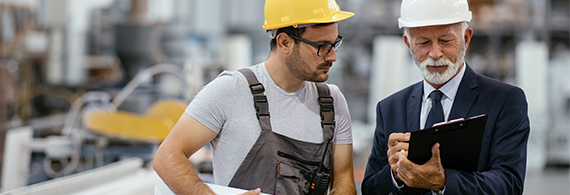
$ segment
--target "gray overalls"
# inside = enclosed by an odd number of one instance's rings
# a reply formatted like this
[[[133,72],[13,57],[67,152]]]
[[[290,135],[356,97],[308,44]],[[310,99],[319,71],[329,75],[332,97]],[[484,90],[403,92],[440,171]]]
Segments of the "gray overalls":
[[[302,194],[326,194],[330,178],[329,174],[331,169],[332,159],[332,143],[334,132],[334,113],[333,100],[329,93],[329,89],[327,85],[323,83],[315,83],[319,93],[319,101],[321,109],[321,115],[323,130],[323,143],[318,144],[296,140],[273,132],[271,128],[267,99],[265,95],[263,86],[257,79],[250,69],[245,68],[239,70],[247,79],[254,98],[257,114],[262,130],[260,135],[233,177],[229,184],[230,187],[235,187],[245,189],[254,189],[259,187],[264,193],[289,195]]]

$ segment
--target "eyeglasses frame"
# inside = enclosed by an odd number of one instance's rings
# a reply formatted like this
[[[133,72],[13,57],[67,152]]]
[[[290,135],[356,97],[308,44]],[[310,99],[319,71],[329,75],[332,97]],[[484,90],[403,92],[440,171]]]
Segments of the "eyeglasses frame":
[[[332,43],[328,43],[318,44],[308,40],[302,38],[298,36],[293,35],[289,33],[285,33],[288,35],[293,38],[301,41],[317,48],[317,56],[322,57],[323,57],[329,54],[333,47],[335,50],[335,52],[337,52],[344,38],[340,35],[338,35],[337,39]],[[321,48],[327,45],[331,45],[331,47],[323,56],[319,55]]]

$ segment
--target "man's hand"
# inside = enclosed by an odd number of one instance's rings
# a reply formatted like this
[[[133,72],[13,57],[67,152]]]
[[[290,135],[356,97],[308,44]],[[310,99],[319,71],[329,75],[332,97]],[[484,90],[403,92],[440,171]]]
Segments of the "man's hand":
[[[259,195],[261,191],[260,188],[258,188],[254,190],[251,190],[240,195]]]
[[[396,174],[399,179],[404,182],[407,186],[411,187],[428,189],[432,189],[438,191],[443,189],[445,185],[445,172],[441,164],[439,145],[437,142],[432,148],[432,156],[429,161],[422,165],[418,165],[412,162],[407,159],[407,151],[404,151],[397,153],[397,157],[398,161],[396,164]]]
[[[409,146],[408,142],[410,139],[410,134],[409,132],[407,133],[394,133],[390,134],[388,141],[388,149],[387,154],[390,166],[391,166],[393,172],[394,178],[398,183],[402,183],[398,176],[397,171],[397,163],[399,162],[399,158],[401,158],[407,159],[407,153]],[[401,152],[405,152],[405,154],[402,158],[400,155],[396,155]]]

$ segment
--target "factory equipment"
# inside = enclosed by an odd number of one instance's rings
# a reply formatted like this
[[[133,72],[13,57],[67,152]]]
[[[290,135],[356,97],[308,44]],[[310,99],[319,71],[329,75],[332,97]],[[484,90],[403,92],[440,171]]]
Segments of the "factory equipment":
[[[166,129],[176,117],[156,118],[152,107],[165,108],[160,100],[177,98],[189,101],[204,83],[215,77],[223,69],[236,69],[263,61],[268,56],[270,39],[262,29],[264,0],[243,0],[237,1],[207,0],[0,0],[0,18],[2,22],[0,72],[0,143],[9,147],[4,150],[2,191],[45,181],[59,182],[64,177],[67,186],[84,185],[90,182],[72,183],[79,177],[70,177],[83,172],[94,177],[107,167],[128,156],[137,156],[136,167],[146,167],[145,163],[151,158],[157,143],[164,135],[154,131],[145,137],[132,132],[123,132],[120,121],[145,122],[151,121],[158,128]],[[529,143],[529,169],[540,170],[547,164],[559,164],[567,167],[570,163],[570,91],[569,87],[570,7],[569,0],[469,0],[469,6],[474,15],[470,25],[475,31],[465,58],[476,72],[522,87],[528,96],[532,127]],[[337,84],[346,97],[352,118],[357,188],[368,157],[375,117],[374,106],[383,97],[421,78],[401,39],[402,31],[398,29],[399,1],[379,0],[336,0],[340,6],[356,13],[354,18],[340,23],[338,32],[346,38],[328,82]],[[184,74],[165,74],[150,76],[150,64],[171,63],[186,71]],[[111,80],[92,79],[95,71],[115,74]],[[182,76],[188,85],[180,92],[172,81]],[[44,190],[42,194],[61,194],[48,192],[46,187],[59,188],[56,184],[33,188]],[[90,62],[110,59],[114,62],[95,65]],[[58,104],[47,104],[49,98],[58,100]],[[201,152],[204,158],[210,158],[207,149]],[[116,70],[126,66],[132,70],[123,72]],[[111,123],[97,123],[103,118],[108,118]],[[108,179],[121,178],[118,174],[102,178]],[[190,159],[194,165],[204,161]],[[145,125],[141,129],[156,129]],[[93,185],[108,185],[92,181]],[[167,20],[159,16],[173,16]],[[117,79],[125,79],[117,86]],[[127,176],[133,173],[117,172]],[[136,180],[120,180],[131,182],[140,182]],[[549,184],[539,186],[553,188]],[[540,63],[529,63],[537,59]]]
[[[33,131],[32,127],[23,127],[8,131],[9,140],[6,159],[10,159],[4,165],[5,170],[15,170],[2,175],[3,191],[25,186],[28,179],[30,161],[32,161],[32,170],[35,159],[31,159],[32,152],[44,154],[41,160],[41,168],[46,176],[50,178],[58,178],[92,168],[106,165],[126,157],[137,157],[146,162],[152,161],[155,150],[160,142],[164,140],[186,107],[186,102],[174,99],[158,100],[149,107],[146,113],[142,114],[119,110],[123,102],[142,84],[147,83],[149,79],[163,73],[169,73],[177,76],[182,81],[183,86],[187,86],[185,71],[176,65],[168,64],[159,64],[151,67],[141,72],[132,80],[111,100],[110,92],[94,91],[86,93],[74,101],[69,111],[66,115],[60,135],[51,135],[44,138],[32,138]]]

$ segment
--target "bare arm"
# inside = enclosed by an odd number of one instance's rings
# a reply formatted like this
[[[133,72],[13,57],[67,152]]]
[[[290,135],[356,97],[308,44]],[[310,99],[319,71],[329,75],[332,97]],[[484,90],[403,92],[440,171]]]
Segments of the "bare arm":
[[[354,178],[353,163],[353,149],[352,144],[344,144],[340,145],[333,145],[333,177],[331,195],[337,194],[348,195],[352,194],[356,195],[356,190]]]
[[[153,160],[153,168],[170,189],[176,194],[215,194],[201,181],[188,159],[193,154],[207,143],[216,137],[217,134],[206,127],[187,114],[185,112],[158,149]]]
[[[217,136],[217,134],[184,112],[167,137],[157,150],[153,162],[153,168],[160,177],[175,194],[195,194],[202,195],[215,194],[201,181],[188,159],[192,155],[198,150]],[[252,190],[244,194],[259,194],[259,191]]]

